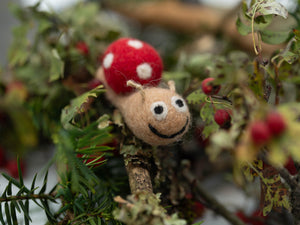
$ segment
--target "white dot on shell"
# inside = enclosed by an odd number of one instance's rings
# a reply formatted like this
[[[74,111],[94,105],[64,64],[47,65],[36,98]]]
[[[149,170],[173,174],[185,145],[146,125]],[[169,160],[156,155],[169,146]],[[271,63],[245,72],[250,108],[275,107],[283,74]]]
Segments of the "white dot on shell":
[[[143,47],[143,43],[141,41],[137,40],[129,40],[127,43],[128,45],[134,48],[139,49]]]
[[[105,69],[106,67],[106,69],[110,68],[111,65],[113,61],[114,57],[113,53],[108,53],[105,57],[103,61],[103,65]]]
[[[140,79],[144,79],[145,80],[151,77],[152,75],[152,67],[147,63],[141,63],[143,64],[138,65],[136,69],[137,74]]]

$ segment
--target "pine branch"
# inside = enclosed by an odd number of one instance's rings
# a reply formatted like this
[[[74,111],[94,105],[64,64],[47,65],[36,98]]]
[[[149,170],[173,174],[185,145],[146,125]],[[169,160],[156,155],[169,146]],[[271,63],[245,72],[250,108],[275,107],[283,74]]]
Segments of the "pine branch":
[[[5,197],[0,197],[0,203],[5,202],[17,201],[28,200],[38,199],[49,200],[53,202],[57,202],[55,200],[55,195],[51,194],[29,194],[21,196],[16,195]]]
[[[7,179],[8,183],[0,198],[0,221],[3,225],[8,224],[18,224],[17,211],[24,214],[24,221],[26,225],[31,221],[29,211],[29,200],[33,201],[36,204],[44,210],[48,220],[52,223],[57,222],[51,211],[49,205],[47,201],[56,202],[56,197],[54,193],[55,187],[48,193],[50,194],[45,194],[46,189],[47,185],[48,172],[47,171],[44,177],[43,184],[38,194],[33,193],[38,189],[35,187],[35,183],[37,175],[34,176],[30,189],[24,185],[23,176],[21,169],[20,161],[18,157],[18,169],[19,181],[8,175],[3,173],[3,177]],[[16,195],[12,195],[12,185],[16,186],[19,190]],[[4,214],[2,214],[2,208],[4,205]],[[41,201],[39,204],[37,200]]]

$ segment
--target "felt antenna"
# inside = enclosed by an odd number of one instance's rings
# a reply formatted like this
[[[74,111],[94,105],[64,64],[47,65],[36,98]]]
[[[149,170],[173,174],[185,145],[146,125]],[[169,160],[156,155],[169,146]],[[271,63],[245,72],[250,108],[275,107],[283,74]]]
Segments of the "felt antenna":
[[[140,92],[142,96],[142,100],[144,103],[145,98],[145,94],[144,89],[142,85],[132,80],[128,80],[126,84],[128,84],[126,85],[134,88],[135,88],[140,91]]]
[[[168,85],[170,90],[174,92],[176,91],[175,84],[175,82],[171,80],[169,82],[168,80]]]

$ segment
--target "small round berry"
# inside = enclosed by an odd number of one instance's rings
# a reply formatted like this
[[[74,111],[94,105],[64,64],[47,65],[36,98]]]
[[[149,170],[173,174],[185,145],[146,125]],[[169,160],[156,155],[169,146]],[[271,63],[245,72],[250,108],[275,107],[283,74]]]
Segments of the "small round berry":
[[[280,114],[276,112],[272,112],[267,115],[266,122],[268,126],[271,133],[276,136],[281,135],[286,129],[286,123],[284,119],[281,114]]]
[[[0,148],[0,167],[4,167],[6,164],[7,160],[6,156],[5,151],[1,146]]]
[[[77,41],[76,48],[82,55],[88,55],[89,53],[89,49],[86,43],[82,41],[78,42]]]
[[[12,177],[17,178],[19,177],[18,168],[18,163],[16,159],[12,159],[8,161],[5,167],[8,172]],[[20,161],[20,168],[23,175],[24,173],[25,166],[24,168],[24,162],[22,161]]]
[[[296,175],[298,172],[296,168],[295,164],[292,158],[293,157],[289,157],[285,164],[284,165],[285,169],[287,169],[291,175]]]
[[[221,87],[220,85],[214,85],[210,83],[215,80],[213,79],[215,78],[207,78],[203,80],[201,85],[202,87],[203,92],[207,95],[213,95],[218,93]]]
[[[194,203],[193,201],[193,210],[195,214],[199,217],[200,217],[204,214],[205,210],[205,206],[200,202],[199,201],[195,201]]]
[[[91,90],[97,87],[103,83],[99,80],[97,79],[91,79],[93,80],[89,81],[87,85],[88,85],[88,89]]]
[[[216,111],[214,115],[214,119],[217,124],[221,127],[226,127],[230,126],[231,121],[231,117],[229,113],[228,114],[227,110],[224,109],[220,109]]]
[[[250,128],[250,132],[253,143],[257,145],[263,145],[267,143],[270,139],[271,138],[271,134],[269,129],[266,123],[262,121],[257,121],[253,123]]]

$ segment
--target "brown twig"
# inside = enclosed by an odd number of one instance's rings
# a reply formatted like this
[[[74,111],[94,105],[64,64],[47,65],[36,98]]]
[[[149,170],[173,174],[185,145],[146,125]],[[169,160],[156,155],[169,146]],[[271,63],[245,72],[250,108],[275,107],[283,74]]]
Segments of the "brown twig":
[[[54,200],[55,196],[47,194],[30,194],[32,195],[18,196],[14,196],[2,197],[0,198],[0,202],[6,202],[22,200],[26,200],[39,199]]]
[[[137,154],[135,155],[128,155],[124,157],[125,163],[125,165],[129,179],[129,183],[131,191],[132,194],[136,194],[140,192],[153,193],[152,180],[151,182],[150,170],[149,166],[148,159],[146,156]]]
[[[232,105],[232,101],[226,96],[213,95],[211,96],[214,100],[215,99],[226,101],[231,105]]]
[[[183,172],[184,176],[191,185],[195,186],[196,190],[196,193],[200,195],[202,199],[206,202],[208,207],[214,211],[216,213],[222,216],[233,225],[244,225],[246,224],[242,221],[234,214],[228,210],[211,195],[202,187],[200,183],[195,177],[189,170],[188,168],[185,168]]]
[[[282,84],[281,86],[281,83],[279,77],[279,73],[278,69],[279,69],[277,65],[274,63],[275,79],[275,85],[276,83],[275,90],[275,105],[278,105],[279,103],[280,98],[279,97],[280,92]]]

